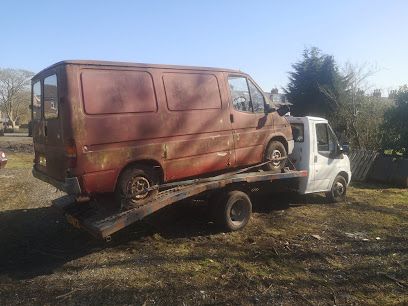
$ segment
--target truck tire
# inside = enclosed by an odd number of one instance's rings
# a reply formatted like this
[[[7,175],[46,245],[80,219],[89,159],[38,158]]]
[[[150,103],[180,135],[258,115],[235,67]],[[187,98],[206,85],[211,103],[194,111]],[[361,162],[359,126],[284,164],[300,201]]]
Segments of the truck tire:
[[[249,221],[251,216],[252,210],[252,204],[247,194],[243,192],[234,190],[236,191],[231,191],[219,197],[217,205],[217,212],[216,221],[224,230],[229,231],[237,231],[245,227]]]
[[[329,201],[332,202],[336,203],[345,201],[346,197],[347,187],[347,183],[344,177],[338,174],[333,182],[333,183],[330,191],[326,192],[326,196]]]
[[[121,209],[126,209],[130,207],[137,207],[142,205],[157,195],[158,191],[157,189],[152,191],[143,192],[144,189],[149,188],[158,183],[158,181],[154,174],[153,170],[148,167],[141,165],[136,165],[128,168],[120,175],[115,192],[116,201],[120,206]]]
[[[267,148],[265,152],[264,161],[273,160],[271,159],[278,158],[287,158],[287,153],[284,145],[279,141],[273,141],[269,143]],[[286,159],[285,159],[275,162],[271,162],[265,165],[264,169],[267,171],[279,172],[284,168],[286,163]]]

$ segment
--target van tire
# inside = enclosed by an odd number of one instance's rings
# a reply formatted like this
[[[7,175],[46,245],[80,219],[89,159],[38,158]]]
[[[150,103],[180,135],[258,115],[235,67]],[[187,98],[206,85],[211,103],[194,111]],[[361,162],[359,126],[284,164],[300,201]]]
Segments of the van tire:
[[[346,198],[347,187],[347,183],[344,177],[340,175],[337,175],[333,183],[330,191],[326,192],[326,196],[328,200],[332,203],[344,202]]]
[[[249,221],[251,217],[252,211],[252,204],[247,194],[243,192],[235,190],[236,191],[231,191],[225,194],[221,194],[217,200],[216,215],[216,222],[223,230],[230,231],[237,231],[245,227]]]
[[[287,153],[284,145],[279,141],[271,141],[268,145],[268,146],[265,152],[264,160],[265,162],[274,158],[287,158]],[[271,162],[265,165],[264,168],[267,171],[279,172],[285,167],[286,163],[286,159],[285,159],[278,162]]]
[[[124,170],[120,176],[116,187],[115,194],[116,200],[122,210],[133,207],[137,207],[141,206],[153,198],[158,194],[158,189],[154,190],[144,193],[132,196],[134,193],[141,192],[143,188],[149,188],[159,183],[157,177],[152,169],[146,166],[142,165],[134,165]]]

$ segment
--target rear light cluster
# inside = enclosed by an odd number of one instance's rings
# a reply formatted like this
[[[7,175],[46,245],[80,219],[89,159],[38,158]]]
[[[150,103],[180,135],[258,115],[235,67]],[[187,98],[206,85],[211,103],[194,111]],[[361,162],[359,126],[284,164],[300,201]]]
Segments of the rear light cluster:
[[[72,139],[71,139],[67,141],[65,147],[65,154],[67,158],[68,169],[69,168],[75,168],[77,164],[77,151],[75,141]]]

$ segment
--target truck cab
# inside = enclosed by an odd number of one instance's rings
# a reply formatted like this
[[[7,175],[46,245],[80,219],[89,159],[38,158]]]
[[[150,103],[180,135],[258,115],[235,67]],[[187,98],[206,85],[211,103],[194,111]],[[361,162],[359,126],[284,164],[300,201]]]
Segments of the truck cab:
[[[290,160],[295,166],[297,170],[307,170],[308,176],[300,179],[298,191],[301,194],[320,192],[326,192],[326,195],[334,201],[344,199],[347,186],[351,178],[350,161],[340,145],[336,136],[327,120],[322,118],[306,116],[307,117],[294,117],[288,116],[287,118],[291,126],[294,139],[294,147],[293,151],[289,156]]]

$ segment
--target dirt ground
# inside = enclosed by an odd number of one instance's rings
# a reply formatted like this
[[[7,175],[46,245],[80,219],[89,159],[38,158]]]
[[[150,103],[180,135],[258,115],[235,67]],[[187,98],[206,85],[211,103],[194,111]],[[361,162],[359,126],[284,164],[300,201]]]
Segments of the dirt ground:
[[[0,171],[0,305],[23,304],[56,305],[93,304],[104,305],[192,305],[202,304],[251,305],[375,305],[408,305],[408,191],[384,186],[355,184],[349,188],[349,196],[346,203],[336,204],[327,203],[322,195],[299,197],[288,195],[266,195],[254,198],[254,212],[252,220],[243,231],[232,233],[221,233],[208,217],[204,206],[174,205],[120,232],[108,243],[97,240],[67,224],[60,212],[51,207],[51,201],[64,195],[52,187],[31,177],[32,146],[29,138],[0,137],[0,148],[5,149],[9,159],[8,167]]]

